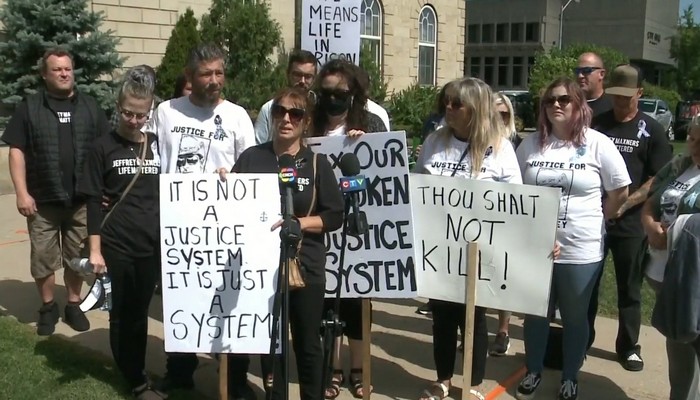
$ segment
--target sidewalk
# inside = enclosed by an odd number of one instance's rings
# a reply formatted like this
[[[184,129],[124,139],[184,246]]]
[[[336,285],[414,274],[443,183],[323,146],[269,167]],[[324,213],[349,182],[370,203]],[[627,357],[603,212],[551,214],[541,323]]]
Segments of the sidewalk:
[[[372,374],[375,393],[373,399],[417,399],[421,392],[435,376],[432,357],[431,318],[414,314],[415,309],[420,303],[414,300],[375,301],[372,341]],[[633,373],[625,371],[615,360],[614,343],[618,321],[605,318],[597,318],[597,338],[579,377],[580,399],[592,399],[616,400],[620,399],[655,400],[668,398],[667,364],[663,337],[652,327],[642,327],[641,342],[645,364],[644,372]],[[0,196],[0,273],[0,308],[25,323],[35,324],[39,300],[28,266],[29,243],[24,219],[16,212],[14,195]],[[522,373],[524,360],[522,320],[514,315],[510,332],[512,345],[508,357],[489,359],[484,388],[488,399],[510,399]],[[62,322],[57,325],[55,335],[62,336],[110,356],[107,313],[92,310],[88,314],[92,327],[90,331],[82,333],[75,332]],[[155,296],[151,306],[147,363],[148,370],[159,375],[164,374],[163,329],[160,296]],[[195,377],[198,390],[209,398],[217,398],[217,364],[208,356],[200,354],[200,364]],[[544,375],[539,398],[555,399],[560,379],[559,372],[547,370]],[[254,360],[251,364],[251,379],[261,399],[263,394],[258,362]],[[461,376],[455,376],[451,398],[461,399]],[[290,399],[299,399],[295,374],[291,372]],[[497,314],[489,314],[489,326],[492,333],[497,327]],[[56,295],[62,311],[65,300],[65,291],[62,286]],[[344,389],[338,399],[353,399],[348,390]],[[56,281],[62,283],[61,273]]]

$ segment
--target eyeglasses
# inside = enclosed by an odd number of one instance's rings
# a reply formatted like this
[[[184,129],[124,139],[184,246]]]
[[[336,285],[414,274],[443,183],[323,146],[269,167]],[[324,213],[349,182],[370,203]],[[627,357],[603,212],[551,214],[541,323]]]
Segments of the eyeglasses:
[[[573,69],[573,72],[576,77],[577,75],[581,74],[585,76],[589,75],[594,71],[604,69],[600,67],[592,67],[588,66],[586,67],[577,67]]]
[[[347,100],[351,95],[350,90],[338,89],[332,89],[322,88],[319,93],[321,97],[328,98],[332,97],[338,100]]]
[[[558,103],[561,108],[565,108],[569,103],[570,105],[572,98],[568,95],[564,95],[560,96],[551,96],[544,99],[543,98],[543,103],[546,107],[550,107],[554,106],[555,103]]]
[[[454,110],[455,110],[459,109],[463,107],[463,104],[460,99],[452,98],[445,98],[444,104]]]
[[[315,76],[316,75],[312,74],[303,73],[299,71],[293,71],[290,73],[292,77],[298,80],[313,81],[313,80]]]
[[[141,122],[145,121],[149,119],[149,114],[147,113],[145,114],[135,113],[131,111],[120,108],[120,112],[123,117],[128,121],[129,121],[134,118],[138,121]]]
[[[298,108],[286,108],[278,104],[273,104],[271,110],[271,114],[274,119],[281,119],[285,117],[285,115],[289,115],[290,121],[295,124],[299,123],[304,117],[306,113],[304,109]]]

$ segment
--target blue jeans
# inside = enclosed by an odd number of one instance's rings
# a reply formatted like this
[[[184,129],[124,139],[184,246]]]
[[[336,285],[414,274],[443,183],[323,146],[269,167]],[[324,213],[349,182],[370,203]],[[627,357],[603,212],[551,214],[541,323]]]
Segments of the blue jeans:
[[[569,264],[555,263],[553,267],[552,283],[549,304],[551,310],[557,304],[562,318],[563,336],[563,361],[562,380],[575,380],[582,365],[586,349],[589,333],[587,312],[594,285],[602,266],[601,262],[586,264]],[[528,315],[525,318],[524,329],[526,364],[528,371],[534,373],[541,373],[543,365],[549,330],[549,318]]]

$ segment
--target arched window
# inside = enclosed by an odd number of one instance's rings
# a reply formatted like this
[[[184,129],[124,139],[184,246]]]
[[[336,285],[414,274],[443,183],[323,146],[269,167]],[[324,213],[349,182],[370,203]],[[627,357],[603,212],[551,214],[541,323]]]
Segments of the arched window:
[[[383,15],[380,0],[363,0],[362,7],[362,11],[360,16],[361,20],[361,26],[360,30],[361,36],[361,45],[369,50],[377,66],[381,67],[382,39]]]
[[[437,29],[437,20],[435,11],[431,6],[427,5],[421,9],[419,17],[419,33],[418,76],[418,83],[422,85],[435,85],[436,79]]]

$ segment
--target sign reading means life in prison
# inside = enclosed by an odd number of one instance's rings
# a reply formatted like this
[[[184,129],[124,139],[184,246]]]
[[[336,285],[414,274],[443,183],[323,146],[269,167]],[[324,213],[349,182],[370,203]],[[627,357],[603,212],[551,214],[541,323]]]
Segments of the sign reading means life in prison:
[[[555,240],[560,194],[558,189],[437,176],[411,174],[411,191],[415,229],[416,271],[419,283],[418,292],[419,296],[461,303],[465,302],[465,284],[467,273],[467,242],[478,242],[479,264],[477,268],[477,306],[541,316],[546,316],[550,291],[553,261],[551,255]]]
[[[162,174],[160,178],[160,200],[163,312],[166,351],[193,353],[268,353],[273,325],[272,308],[279,262],[279,232],[271,232],[270,227],[280,218],[280,200],[278,178],[273,174],[230,174],[224,183],[214,174]]]
[[[366,213],[369,226],[368,233],[360,236],[348,235],[341,282],[341,297],[383,298],[414,298],[417,290],[414,266],[413,231],[409,198],[409,173],[405,131],[365,134],[358,138],[343,136],[323,137],[309,139],[308,143],[315,152],[326,154],[338,179],[342,176],[339,166],[343,154],[353,153],[358,157],[362,174],[367,179],[367,190],[359,194],[360,210]],[[342,241],[341,230],[326,234],[327,257],[326,261],[327,295],[331,296],[336,292],[339,281],[339,258]]]
[[[301,42],[302,48],[312,52],[315,56],[320,67],[332,59],[340,58],[345,59],[357,65],[359,61],[360,43],[360,8],[361,0],[304,0],[302,7],[302,37]]]

